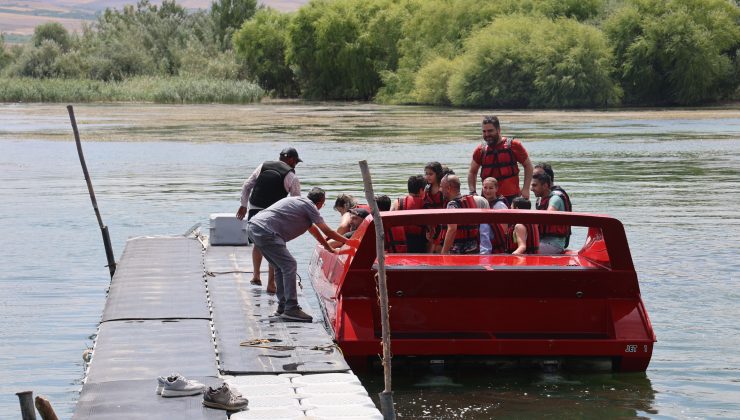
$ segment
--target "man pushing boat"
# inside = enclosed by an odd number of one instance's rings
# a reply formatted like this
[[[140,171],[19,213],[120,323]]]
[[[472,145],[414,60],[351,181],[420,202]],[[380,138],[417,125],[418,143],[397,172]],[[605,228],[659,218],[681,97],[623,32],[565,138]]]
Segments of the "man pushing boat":
[[[314,318],[302,311],[297,301],[296,278],[297,262],[287,249],[286,243],[300,236],[308,230],[321,245],[329,252],[335,252],[322,234],[329,238],[344,244],[348,240],[328,226],[319,213],[325,202],[325,193],[323,189],[314,186],[306,197],[286,197],[255,215],[247,222],[247,234],[262,254],[275,269],[276,291],[279,306],[273,315],[289,321],[311,322]]]

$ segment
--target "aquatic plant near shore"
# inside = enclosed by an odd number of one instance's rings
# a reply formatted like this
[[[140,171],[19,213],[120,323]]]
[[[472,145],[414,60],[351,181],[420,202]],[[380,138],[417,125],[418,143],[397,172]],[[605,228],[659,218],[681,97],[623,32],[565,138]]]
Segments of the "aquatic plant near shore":
[[[225,80],[179,77],[136,77],[120,81],[112,81],[108,82],[84,79],[45,79],[23,78],[0,78],[0,102],[146,102],[176,104],[181,103],[249,103],[259,101],[264,94],[264,90],[252,82],[236,80]]]

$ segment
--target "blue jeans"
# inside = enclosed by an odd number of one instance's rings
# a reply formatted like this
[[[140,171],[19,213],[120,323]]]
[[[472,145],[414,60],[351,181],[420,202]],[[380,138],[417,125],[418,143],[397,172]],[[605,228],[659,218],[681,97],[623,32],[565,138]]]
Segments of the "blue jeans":
[[[287,249],[285,241],[280,237],[274,233],[254,224],[247,222],[247,233],[249,238],[262,253],[265,258],[275,268],[276,294],[278,298],[278,308],[287,311],[298,309],[296,282],[297,264],[294,258]]]

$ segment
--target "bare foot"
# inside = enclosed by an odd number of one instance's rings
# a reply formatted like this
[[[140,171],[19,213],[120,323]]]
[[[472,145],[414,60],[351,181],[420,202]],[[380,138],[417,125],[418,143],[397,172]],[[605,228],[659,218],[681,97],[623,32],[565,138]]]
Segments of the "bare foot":
[[[262,284],[261,280],[258,278],[253,278],[250,282],[250,284],[254,285],[261,286]]]
[[[268,286],[267,284],[266,292],[269,294],[275,294],[276,292],[276,286],[274,282],[275,281],[269,282],[268,280]]]

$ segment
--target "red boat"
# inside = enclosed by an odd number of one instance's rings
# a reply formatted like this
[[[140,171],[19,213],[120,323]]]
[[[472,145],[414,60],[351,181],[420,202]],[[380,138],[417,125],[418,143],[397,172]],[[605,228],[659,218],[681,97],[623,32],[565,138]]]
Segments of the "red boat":
[[[459,209],[430,211],[426,210],[381,212],[385,232],[393,226],[491,223],[562,224],[587,228],[586,240],[580,250],[568,250],[562,255],[498,255],[386,254],[385,261],[393,355],[441,359],[461,356],[556,363],[567,366],[572,362],[590,359],[611,362],[611,369],[624,372],[646,371],[656,338],[642,299],[623,225],[612,217],[576,213],[509,210]],[[372,216],[368,216],[354,234],[352,244],[343,246],[338,254],[329,253],[319,245],[312,256],[309,272],[330,332],[354,368],[382,354],[380,313],[375,278],[378,269],[375,244],[376,236]]]

